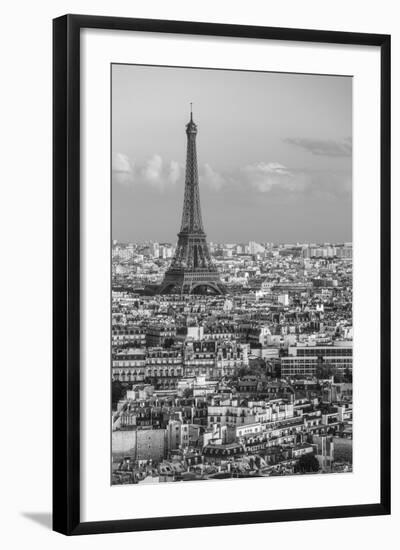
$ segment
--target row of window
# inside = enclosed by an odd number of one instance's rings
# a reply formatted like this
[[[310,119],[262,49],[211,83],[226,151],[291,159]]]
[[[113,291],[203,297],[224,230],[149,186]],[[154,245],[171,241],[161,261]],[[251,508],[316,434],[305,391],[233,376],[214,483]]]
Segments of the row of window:
[[[322,349],[314,348],[297,348],[296,353],[297,357],[314,356],[322,356],[327,358],[334,356],[352,356],[353,350],[350,348],[333,347],[331,348],[326,348]]]
[[[282,358],[282,367],[289,366],[295,366],[297,365],[302,366],[306,366],[308,365],[314,367],[319,363],[316,357],[315,359],[309,358],[298,358],[294,359],[288,358]],[[330,364],[340,364],[351,365],[353,361],[352,358],[335,357],[331,357],[324,360],[326,364],[332,363]]]

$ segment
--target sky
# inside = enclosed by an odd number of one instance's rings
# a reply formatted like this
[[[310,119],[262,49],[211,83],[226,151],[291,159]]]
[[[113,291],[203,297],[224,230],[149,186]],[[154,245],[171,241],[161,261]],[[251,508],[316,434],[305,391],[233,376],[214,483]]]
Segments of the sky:
[[[123,242],[141,242],[145,241],[174,242],[180,226],[183,200],[186,151],[185,125],[189,121],[190,102],[193,102],[193,117],[198,127],[197,142],[200,194],[204,227],[209,241],[230,243],[251,241],[284,243],[309,242],[346,242],[352,239],[352,77],[128,65],[112,65],[112,237]]]

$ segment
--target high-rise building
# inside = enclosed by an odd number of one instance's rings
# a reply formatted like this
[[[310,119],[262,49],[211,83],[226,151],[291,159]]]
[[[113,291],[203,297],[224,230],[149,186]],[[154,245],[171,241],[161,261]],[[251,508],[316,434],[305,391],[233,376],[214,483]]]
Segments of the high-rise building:
[[[265,247],[260,244],[256,242],[252,241],[250,241],[248,246],[249,252],[250,254],[254,255],[265,252]]]
[[[159,258],[160,256],[160,246],[158,242],[155,242],[151,244],[151,250],[153,258]]]

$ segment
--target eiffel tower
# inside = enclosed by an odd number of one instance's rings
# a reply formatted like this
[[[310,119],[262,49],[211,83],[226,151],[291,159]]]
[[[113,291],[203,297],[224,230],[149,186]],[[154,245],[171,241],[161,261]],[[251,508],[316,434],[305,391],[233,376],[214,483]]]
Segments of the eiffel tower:
[[[216,267],[212,261],[208,247],[202,221],[200,202],[197,161],[196,144],[197,126],[193,120],[192,106],[191,104],[190,121],[186,126],[187,142],[186,174],[182,221],[175,253],[170,265],[159,288],[159,294],[224,294],[225,290]]]

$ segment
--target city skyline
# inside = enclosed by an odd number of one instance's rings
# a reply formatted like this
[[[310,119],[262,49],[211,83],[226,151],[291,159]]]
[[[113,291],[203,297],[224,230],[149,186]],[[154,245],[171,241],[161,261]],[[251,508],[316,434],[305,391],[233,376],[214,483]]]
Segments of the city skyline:
[[[183,203],[185,135],[183,129],[188,117],[189,101],[194,101],[194,116],[199,127],[198,146],[201,202],[204,206],[204,219],[208,242],[231,242],[350,242],[351,236],[351,79],[346,77],[245,72],[115,65],[113,69],[113,167],[112,176],[113,238],[123,242],[141,242],[145,241],[176,242],[177,223]],[[157,93],[162,82],[163,94]]]
[[[111,484],[115,485],[180,482],[344,472],[352,473],[353,403],[353,357],[351,203],[351,80],[311,76],[145,67],[118,66],[113,68],[113,240],[111,254],[111,337],[112,423]],[[303,245],[269,244],[278,240],[312,243]],[[123,238],[146,244],[119,245]]]
[[[321,246],[331,246],[352,245],[352,240],[346,241],[302,242],[273,242],[261,239],[259,240],[250,239],[249,241],[237,241],[223,242],[221,241],[217,242],[209,241],[209,244],[215,246],[227,246],[225,247],[241,245],[247,245],[252,242],[273,247],[292,246],[302,246],[306,247]],[[157,240],[131,241],[122,241],[117,239],[113,239],[113,244],[118,244],[123,246],[132,245],[140,246],[152,243],[156,243],[165,245],[176,246],[176,241]]]

